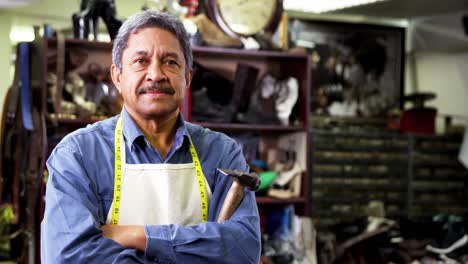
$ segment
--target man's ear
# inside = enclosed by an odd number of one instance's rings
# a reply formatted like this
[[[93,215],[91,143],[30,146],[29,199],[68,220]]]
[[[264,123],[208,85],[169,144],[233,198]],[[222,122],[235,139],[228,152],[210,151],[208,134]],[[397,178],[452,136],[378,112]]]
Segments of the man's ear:
[[[193,69],[190,69],[186,74],[186,87],[189,87],[190,86],[193,75]]]
[[[111,67],[110,71],[111,75],[111,78],[115,86],[119,92],[120,94],[121,92],[121,72],[115,64],[112,64]]]

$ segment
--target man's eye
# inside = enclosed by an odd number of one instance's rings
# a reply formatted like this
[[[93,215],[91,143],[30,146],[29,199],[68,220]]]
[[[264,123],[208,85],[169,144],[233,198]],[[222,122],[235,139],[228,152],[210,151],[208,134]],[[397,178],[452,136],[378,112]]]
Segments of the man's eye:
[[[142,65],[148,64],[147,63],[148,60],[144,58],[136,58],[138,59],[134,59],[132,62],[132,64],[141,66]]]
[[[177,61],[173,60],[166,60],[165,63],[166,64],[170,66],[177,66],[178,65]]]

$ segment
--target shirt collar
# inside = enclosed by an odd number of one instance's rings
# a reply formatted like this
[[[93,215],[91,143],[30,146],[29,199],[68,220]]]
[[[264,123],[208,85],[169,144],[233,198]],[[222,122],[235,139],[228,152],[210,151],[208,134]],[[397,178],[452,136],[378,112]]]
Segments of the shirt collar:
[[[124,106],[121,113],[123,125],[122,131],[128,148],[133,151],[137,139],[145,136],[141,130],[137,125]],[[184,143],[184,139],[189,140],[189,134],[183,116],[179,113],[178,119],[176,123],[177,128],[175,136],[174,146],[180,147]]]

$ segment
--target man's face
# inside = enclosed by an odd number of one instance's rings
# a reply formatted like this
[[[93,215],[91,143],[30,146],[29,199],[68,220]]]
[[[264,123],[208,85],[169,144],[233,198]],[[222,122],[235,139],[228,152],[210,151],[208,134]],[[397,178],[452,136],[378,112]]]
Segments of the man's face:
[[[112,78],[117,88],[122,95],[126,109],[132,116],[147,119],[166,117],[178,114],[178,108],[183,98],[185,89],[190,83],[192,73],[186,70],[185,58],[178,40],[175,35],[168,31],[154,27],[140,29],[135,33],[130,35],[127,44],[127,48],[123,51],[122,58],[122,72],[114,65],[111,66]]]

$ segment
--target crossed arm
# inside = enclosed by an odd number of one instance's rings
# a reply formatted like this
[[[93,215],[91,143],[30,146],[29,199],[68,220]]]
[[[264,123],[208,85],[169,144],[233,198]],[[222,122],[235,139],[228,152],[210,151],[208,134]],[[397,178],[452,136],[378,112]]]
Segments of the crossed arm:
[[[146,237],[143,226],[129,225],[130,226],[118,225],[110,225],[106,224],[106,225],[101,226],[102,234],[103,236],[113,240],[118,243],[125,248],[132,248],[144,252],[146,248]]]
[[[45,216],[41,226],[41,251],[42,263],[202,263],[258,263],[260,256],[260,233],[259,220],[254,193],[247,192],[239,207],[230,220],[220,223],[215,222],[226,193],[230,185],[230,179],[222,178],[217,180],[209,206],[209,218],[207,222],[191,226],[170,225],[114,226],[104,225],[106,213],[102,209],[102,204],[113,202],[100,194],[101,190],[94,186],[79,153],[69,146],[55,149],[48,162],[49,176],[47,187]],[[69,163],[79,164],[79,166],[69,166]],[[233,152],[233,156],[241,153]]]

